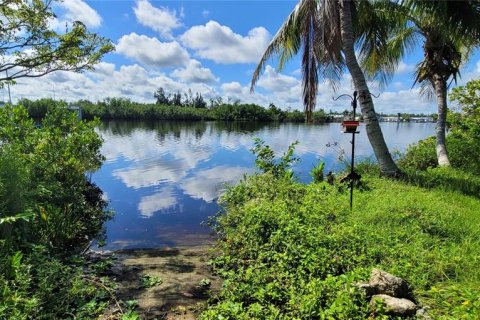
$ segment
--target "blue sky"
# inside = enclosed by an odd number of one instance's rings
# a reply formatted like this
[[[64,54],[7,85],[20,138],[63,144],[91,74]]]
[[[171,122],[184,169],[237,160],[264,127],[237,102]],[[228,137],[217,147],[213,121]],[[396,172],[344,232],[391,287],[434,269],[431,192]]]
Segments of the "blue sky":
[[[73,20],[79,20],[85,23],[89,29],[111,39],[116,47],[116,51],[107,55],[94,71],[80,74],[63,72],[52,74],[39,80],[21,80],[11,89],[14,99],[24,97],[30,99],[55,96],[71,101],[80,99],[99,100],[109,97],[123,97],[145,102],[154,102],[153,93],[157,87],[163,87],[167,92],[186,91],[200,92],[208,99],[219,95],[225,100],[237,100],[265,105],[273,103],[282,108],[302,109],[301,98],[300,62],[298,58],[291,61],[280,74],[276,69],[276,60],[271,60],[258,84],[255,94],[250,94],[248,89],[252,73],[264,49],[295,5],[297,1],[193,1],[158,1],[146,0],[124,1],[101,1],[65,0],[54,7],[58,18],[51,22],[53,28],[60,29]],[[408,57],[400,64],[397,74],[387,88],[380,89],[373,82],[371,91],[381,96],[375,102],[377,111],[391,113],[402,112],[429,113],[435,111],[435,103],[419,96],[417,87],[412,89],[412,70],[421,57],[420,47],[415,53]],[[342,110],[348,107],[348,101],[334,102],[331,96],[352,92],[350,77],[346,74],[336,94],[328,85],[320,85],[317,108]],[[463,68],[461,85],[471,78],[480,78],[480,56],[477,52]]]

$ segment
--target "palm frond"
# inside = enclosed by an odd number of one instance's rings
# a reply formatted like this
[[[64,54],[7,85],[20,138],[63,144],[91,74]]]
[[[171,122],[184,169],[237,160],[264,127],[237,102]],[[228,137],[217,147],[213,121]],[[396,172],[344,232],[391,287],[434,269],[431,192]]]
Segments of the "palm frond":
[[[254,72],[252,76],[250,91],[253,92],[255,85],[264,69],[268,60],[274,56],[280,55],[281,67],[283,67],[284,63],[298,52],[301,46],[301,36],[300,31],[301,21],[300,12],[302,8],[307,2],[312,0],[305,1],[300,1],[295,7],[271,41],[267,47]]]
[[[335,90],[335,84],[339,83],[344,67],[344,61],[341,51],[342,46],[338,5],[338,0],[300,0],[270,43],[255,70],[252,77],[250,89],[252,93],[256,84],[269,59],[275,56],[280,57],[277,69],[281,71],[287,61],[291,59],[302,49],[302,73],[303,101],[308,120],[315,107],[319,79],[319,75],[325,79],[329,79]]]
[[[358,7],[357,31],[359,38],[357,42],[357,47],[359,51],[359,60],[368,78],[379,80],[380,85],[384,87],[390,82],[402,58],[406,55],[412,52],[418,43],[418,37],[413,26],[409,22],[408,15],[404,8],[394,2],[384,1],[370,3],[365,1],[360,3]]]
[[[430,70],[428,65],[428,61],[424,60],[417,64],[414,74],[415,75],[414,82],[412,88],[418,84],[420,87],[420,95],[426,99],[431,100],[434,96],[434,90],[433,77]]]

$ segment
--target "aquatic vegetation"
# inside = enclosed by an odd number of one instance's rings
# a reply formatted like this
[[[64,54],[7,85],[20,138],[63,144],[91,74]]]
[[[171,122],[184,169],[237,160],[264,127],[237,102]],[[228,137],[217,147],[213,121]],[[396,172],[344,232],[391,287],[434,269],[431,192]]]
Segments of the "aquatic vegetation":
[[[144,275],[140,277],[140,282],[142,287],[145,288],[150,288],[161,284],[163,281],[160,277],[151,275]]]

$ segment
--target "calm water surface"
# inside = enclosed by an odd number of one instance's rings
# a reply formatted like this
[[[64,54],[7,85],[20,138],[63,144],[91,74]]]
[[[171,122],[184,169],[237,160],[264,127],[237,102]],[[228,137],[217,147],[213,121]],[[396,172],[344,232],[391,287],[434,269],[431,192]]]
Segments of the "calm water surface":
[[[204,223],[219,210],[216,201],[226,184],[234,184],[246,173],[253,173],[255,157],[250,152],[254,137],[260,137],[277,152],[283,153],[293,141],[300,141],[295,153],[302,161],[293,167],[300,180],[306,182],[311,180],[308,173],[319,160],[326,162],[326,171],[334,171],[343,167],[338,160],[342,155],[350,157],[350,135],[342,134],[340,124],[315,125],[293,124],[272,124],[256,125],[247,123],[195,122],[116,122],[102,123],[98,130],[105,141],[101,151],[107,159],[101,169],[92,175],[93,179],[103,190],[116,217],[106,225],[107,239],[106,249],[132,248],[197,244],[208,240],[211,231]],[[390,149],[404,150],[410,144],[434,134],[434,124],[406,123],[382,123],[382,129]],[[363,127],[357,137],[356,150],[357,158],[371,157],[373,153]]]

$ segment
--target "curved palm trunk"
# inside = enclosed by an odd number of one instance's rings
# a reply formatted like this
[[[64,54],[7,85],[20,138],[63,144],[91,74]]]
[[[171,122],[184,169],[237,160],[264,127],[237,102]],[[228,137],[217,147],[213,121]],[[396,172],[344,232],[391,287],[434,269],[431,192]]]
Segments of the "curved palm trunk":
[[[437,101],[438,112],[438,116],[436,128],[436,150],[437,158],[439,166],[450,166],[446,145],[446,128],[447,106],[447,89],[446,82],[439,76],[435,76],[433,82],[435,90]]]
[[[386,145],[375,111],[374,106],[364,74],[360,67],[355,54],[354,47],[354,37],[352,28],[351,7],[350,0],[339,0],[340,6],[340,14],[341,32],[343,43],[343,50],[345,57],[347,67],[352,77],[356,91],[358,92],[361,110],[365,123],[367,135],[380,166],[380,170],[383,175],[391,176],[395,176],[400,172],[394,161]]]

